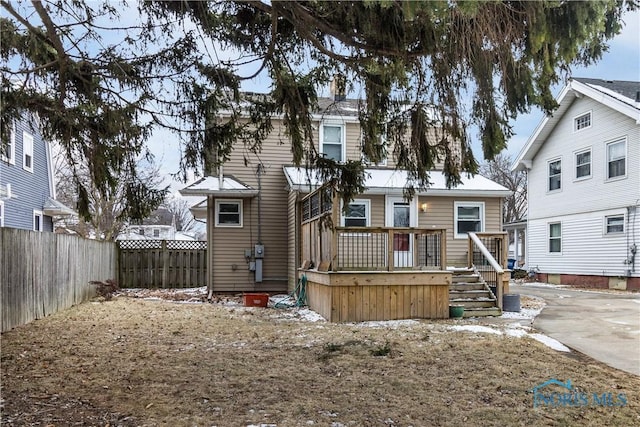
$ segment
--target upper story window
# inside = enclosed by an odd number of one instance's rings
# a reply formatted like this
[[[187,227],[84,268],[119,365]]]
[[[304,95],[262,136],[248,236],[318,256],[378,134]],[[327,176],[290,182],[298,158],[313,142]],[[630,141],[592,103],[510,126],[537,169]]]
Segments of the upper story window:
[[[43,231],[43,212],[34,210],[33,213],[33,230],[36,231]]]
[[[27,132],[23,132],[23,169],[33,173],[33,153],[34,147],[33,140],[33,136]]]
[[[10,133],[9,141],[6,143],[4,152],[0,153],[0,159],[10,164],[15,165],[15,123],[13,123]]]
[[[576,171],[575,179],[583,179],[591,177],[591,149],[586,149],[575,153],[575,157]]]
[[[345,160],[345,127],[341,124],[332,124],[324,123],[321,127],[321,133],[320,138],[321,144],[320,151],[328,158],[341,162]]]
[[[157,238],[158,237],[160,237],[160,230],[158,229],[153,229],[153,236]]]
[[[549,253],[561,253],[561,237],[562,233],[561,222],[555,223],[549,223]]]
[[[609,143],[606,145],[607,157],[607,179],[622,177],[626,176],[626,139],[621,139]]]
[[[582,114],[574,118],[574,131],[577,131],[591,127],[591,112],[587,112],[587,113]]]
[[[557,159],[549,162],[548,165],[548,191],[553,191],[561,189],[561,160]]]
[[[349,204],[346,211],[343,215],[342,222],[344,227],[365,227],[370,226],[370,200],[360,200],[356,199]]]
[[[242,227],[242,200],[216,200],[215,209],[215,227]]]
[[[484,229],[484,203],[480,202],[455,202],[454,211],[455,238],[466,238],[468,232],[482,232]]]
[[[617,234],[624,233],[624,215],[614,215],[605,217],[605,234]]]

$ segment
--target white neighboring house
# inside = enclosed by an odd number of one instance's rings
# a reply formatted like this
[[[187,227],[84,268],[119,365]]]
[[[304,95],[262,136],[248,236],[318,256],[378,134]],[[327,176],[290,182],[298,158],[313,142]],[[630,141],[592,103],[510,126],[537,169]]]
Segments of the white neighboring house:
[[[570,80],[557,99],[559,107],[552,115],[542,120],[514,162],[513,170],[527,169],[528,174],[527,266],[540,270],[542,280],[556,283],[630,289],[640,289],[640,195],[640,82],[575,78]]]

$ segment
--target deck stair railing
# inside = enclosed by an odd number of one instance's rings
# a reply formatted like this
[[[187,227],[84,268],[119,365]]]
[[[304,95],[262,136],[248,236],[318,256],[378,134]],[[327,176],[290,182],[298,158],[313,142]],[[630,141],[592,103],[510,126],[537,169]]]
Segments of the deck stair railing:
[[[470,232],[468,235],[469,248],[468,249],[468,267],[474,269],[479,272],[496,297],[498,305],[502,310],[503,295],[508,292],[508,287],[510,276],[510,272],[507,268],[507,233],[476,233]]]

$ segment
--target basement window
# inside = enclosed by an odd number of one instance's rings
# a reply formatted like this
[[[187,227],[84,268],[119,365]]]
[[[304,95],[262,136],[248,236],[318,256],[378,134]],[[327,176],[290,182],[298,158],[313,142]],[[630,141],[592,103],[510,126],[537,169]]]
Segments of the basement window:
[[[215,227],[242,227],[242,200],[216,200],[215,209]]]

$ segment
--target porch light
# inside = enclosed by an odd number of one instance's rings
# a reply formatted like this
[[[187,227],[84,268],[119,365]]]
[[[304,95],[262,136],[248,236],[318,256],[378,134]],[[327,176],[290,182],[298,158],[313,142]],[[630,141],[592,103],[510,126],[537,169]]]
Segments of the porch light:
[[[421,204],[421,212],[426,213],[427,211],[427,204],[426,202]]]

